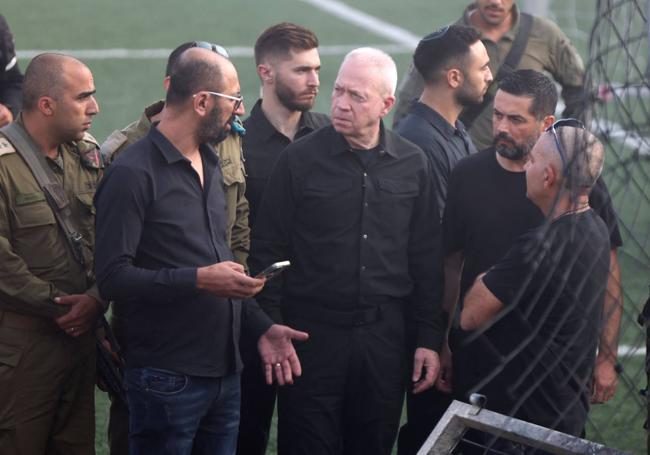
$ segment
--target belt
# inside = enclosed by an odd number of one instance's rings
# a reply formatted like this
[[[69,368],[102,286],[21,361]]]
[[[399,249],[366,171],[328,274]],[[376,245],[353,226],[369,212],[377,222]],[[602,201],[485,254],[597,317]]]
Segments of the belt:
[[[18,329],[36,331],[60,331],[60,329],[53,320],[46,318],[35,316],[24,315],[4,310],[0,310],[0,326]]]
[[[315,306],[304,305],[299,308],[290,308],[283,309],[289,317],[301,318],[313,321],[335,325],[356,327],[365,325],[380,321],[382,318],[382,308],[380,304],[369,308],[350,311],[338,311]]]

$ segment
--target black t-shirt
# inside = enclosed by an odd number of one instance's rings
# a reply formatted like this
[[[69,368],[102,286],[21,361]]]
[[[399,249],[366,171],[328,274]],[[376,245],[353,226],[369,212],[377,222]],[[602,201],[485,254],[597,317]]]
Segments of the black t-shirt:
[[[491,147],[460,161],[451,173],[443,222],[444,255],[447,256],[458,251],[462,251],[465,259],[461,280],[461,298],[473,283],[476,277],[498,261],[510,248],[515,238],[529,230],[544,223],[543,213],[526,197],[526,183],[525,172],[511,172],[503,169],[497,161],[494,149]],[[610,233],[610,242],[613,247],[620,247],[622,243],[616,216],[604,181],[599,178],[590,195],[590,205],[601,217],[607,226]]]
[[[496,316],[484,335],[503,360],[493,368],[498,372],[492,382],[498,384],[512,407],[507,413],[528,421],[574,435],[579,435],[583,430],[588,410],[590,383],[595,357],[609,266],[610,245],[606,226],[592,209],[581,213],[564,215],[519,237],[505,256],[487,272],[483,279],[484,284],[504,305],[504,309]]]

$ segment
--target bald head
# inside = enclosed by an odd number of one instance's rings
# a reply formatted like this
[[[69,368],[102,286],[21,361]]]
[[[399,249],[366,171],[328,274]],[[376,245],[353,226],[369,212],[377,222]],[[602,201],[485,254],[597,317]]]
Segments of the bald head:
[[[178,106],[188,101],[196,93],[203,90],[217,92],[222,92],[225,78],[232,77],[236,72],[234,67],[230,61],[218,54],[207,49],[193,47],[184,51],[179,58],[170,75],[170,83],[165,103],[170,106]]]
[[[565,188],[571,189],[576,193],[587,191],[593,186],[601,174],[604,162],[604,148],[601,142],[591,133],[585,129],[571,126],[556,127],[558,146],[552,132],[545,133],[547,146],[544,150],[545,156],[563,178],[563,184]],[[564,161],[558,150],[560,146],[564,152]]]
[[[86,65],[73,57],[61,54],[51,53],[46,53],[35,56],[28,66],[25,72],[23,86],[23,110],[27,112],[34,111],[37,107],[39,99],[45,96],[50,97],[56,100],[60,99],[62,94],[69,86],[70,82],[68,77],[71,70],[81,67],[86,68]]]
[[[397,84],[397,71],[395,63],[391,57],[385,52],[376,48],[364,47],[355,49],[348,53],[345,57],[341,66],[342,69],[346,64],[354,63],[361,66],[373,72],[378,76],[376,80],[379,84],[378,88],[382,96],[394,96]]]

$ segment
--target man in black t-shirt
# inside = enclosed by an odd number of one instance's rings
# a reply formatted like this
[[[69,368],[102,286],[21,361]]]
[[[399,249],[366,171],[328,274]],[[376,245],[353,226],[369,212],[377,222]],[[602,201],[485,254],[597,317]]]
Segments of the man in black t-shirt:
[[[491,342],[491,348],[508,361],[482,382],[487,384],[492,381],[502,384],[502,393],[510,402],[509,414],[540,425],[577,436],[583,432],[589,405],[590,385],[609,268],[610,247],[607,226],[589,205],[589,193],[602,169],[604,154],[602,143],[576,123],[561,120],[553,125],[540,138],[533,148],[526,166],[527,197],[541,210],[548,221],[518,238],[506,255],[486,272],[478,277],[465,296],[460,321],[462,330],[480,330]],[[508,337],[491,337],[492,332],[501,331],[508,327]]]
[[[557,92],[549,78],[533,70],[520,70],[511,74],[501,82],[495,98],[495,106],[493,116],[494,146],[460,162],[453,172],[448,189],[448,201],[443,221],[445,252],[445,306],[452,309],[457,301],[461,301],[477,276],[486,270],[506,253],[517,236],[545,221],[542,212],[526,197],[524,167],[532,146],[540,135],[554,120],[553,114],[557,100]],[[600,346],[594,376],[593,402],[608,401],[615,392],[617,377],[615,370],[618,332],[622,307],[620,287],[620,275],[615,251],[622,244],[610,198],[603,180],[598,179],[590,195],[590,204],[608,226],[611,246],[611,273],[609,277]],[[494,383],[494,387],[477,389],[477,384],[503,362],[484,337],[475,338],[471,343],[464,342],[466,335],[459,328],[457,322],[452,325],[450,339],[455,345],[453,359],[453,389],[457,398],[466,400],[472,390],[488,395],[488,407],[506,413],[509,408],[508,402],[501,402],[501,387]],[[441,356],[442,372],[437,387],[447,390],[452,389],[451,362],[448,349]],[[509,339],[509,328],[503,327],[501,331],[492,330],[492,337],[500,336]]]

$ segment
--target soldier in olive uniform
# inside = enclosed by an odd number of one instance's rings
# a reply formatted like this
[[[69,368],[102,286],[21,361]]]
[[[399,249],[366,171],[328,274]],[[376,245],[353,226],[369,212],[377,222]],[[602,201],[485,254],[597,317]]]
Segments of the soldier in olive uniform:
[[[94,425],[95,341],[92,328],[104,308],[92,278],[92,258],[94,246],[94,221],[93,196],[102,172],[102,164],[97,143],[86,133],[99,109],[94,96],[95,88],[91,72],[83,63],[71,57],[58,54],[42,54],[33,59],[26,71],[23,89],[23,109],[17,120],[18,127],[25,130],[63,187],[70,204],[72,224],[82,235],[84,266],[78,261],[38,183],[16,148],[21,146],[0,135],[0,449],[2,455],[57,453],[74,454],[94,454]]]
[[[233,253],[235,261],[247,268],[247,259],[250,245],[249,206],[245,194],[245,175],[241,151],[241,133],[232,130],[226,139],[214,146],[218,154],[224,182],[224,193],[226,201],[226,234],[228,244]],[[107,162],[111,162],[128,146],[147,135],[152,124],[158,121],[165,106],[165,102],[161,100],[146,107],[140,119],[120,130],[114,131],[101,146],[102,155]],[[111,399],[108,435],[111,455],[128,455],[128,408],[119,400]],[[171,53],[167,62],[165,78],[163,84],[167,91],[170,76],[181,53],[190,47],[202,47],[210,49],[228,59],[228,55],[223,47],[200,41],[183,43]],[[111,322],[118,340],[122,345],[124,338],[121,333],[121,321],[113,315]]]

